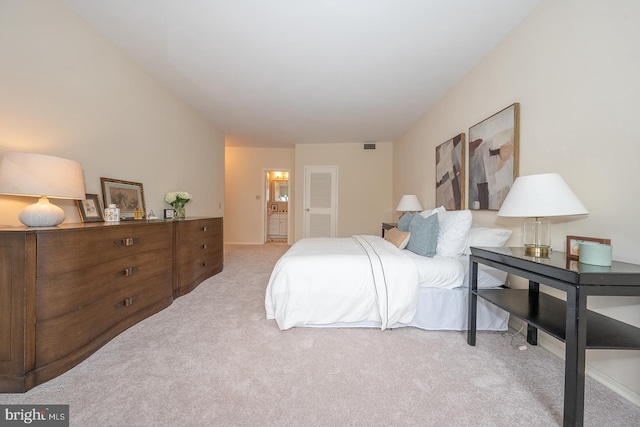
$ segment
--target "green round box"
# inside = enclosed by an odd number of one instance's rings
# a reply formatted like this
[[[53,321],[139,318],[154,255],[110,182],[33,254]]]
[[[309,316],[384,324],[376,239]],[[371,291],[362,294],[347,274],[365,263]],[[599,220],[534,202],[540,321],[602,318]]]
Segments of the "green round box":
[[[581,263],[600,266],[612,266],[612,249],[611,245],[596,243],[598,242],[580,242],[579,249],[579,262]]]

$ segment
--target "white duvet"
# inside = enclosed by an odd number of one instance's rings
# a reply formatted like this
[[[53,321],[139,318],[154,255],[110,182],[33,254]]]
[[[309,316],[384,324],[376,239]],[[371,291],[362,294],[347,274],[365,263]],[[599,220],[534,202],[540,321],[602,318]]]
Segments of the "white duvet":
[[[284,330],[297,326],[313,325],[318,326],[340,323],[351,323],[367,321],[379,322],[382,330],[397,323],[409,323],[415,316],[420,282],[432,287],[453,287],[461,285],[464,273],[460,264],[454,260],[429,260],[431,274],[426,274],[412,254],[404,250],[399,250],[391,243],[377,236],[360,235],[347,238],[324,238],[302,239],[292,246],[275,265],[266,290],[265,301],[267,319],[275,319],[280,329]]]

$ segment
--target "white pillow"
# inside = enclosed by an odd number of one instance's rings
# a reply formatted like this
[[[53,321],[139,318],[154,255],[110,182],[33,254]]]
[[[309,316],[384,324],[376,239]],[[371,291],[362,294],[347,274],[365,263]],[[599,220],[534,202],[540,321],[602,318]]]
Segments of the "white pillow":
[[[443,205],[439,207],[431,210],[424,210],[420,212],[420,215],[426,218],[435,213],[442,212],[446,211],[446,210]]]
[[[436,209],[440,226],[436,251],[437,255],[456,258],[463,254],[468,238],[472,222],[472,215],[470,210],[447,211],[439,208]]]
[[[500,247],[504,246],[512,234],[512,230],[508,229],[485,227],[473,224],[470,230],[469,235],[464,252],[465,256],[471,254],[470,247],[473,246]]]
[[[434,214],[438,214],[439,228],[438,241],[436,251],[437,255],[455,258],[463,254],[467,241],[472,222],[472,215],[470,210],[446,211],[443,205],[432,210],[425,210],[419,213],[425,218]]]

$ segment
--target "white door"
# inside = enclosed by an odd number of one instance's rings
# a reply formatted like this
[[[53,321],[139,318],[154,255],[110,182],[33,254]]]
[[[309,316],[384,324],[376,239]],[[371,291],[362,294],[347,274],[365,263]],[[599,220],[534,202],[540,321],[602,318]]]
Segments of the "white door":
[[[305,173],[304,216],[304,237],[336,237],[337,233],[337,166],[305,166]]]

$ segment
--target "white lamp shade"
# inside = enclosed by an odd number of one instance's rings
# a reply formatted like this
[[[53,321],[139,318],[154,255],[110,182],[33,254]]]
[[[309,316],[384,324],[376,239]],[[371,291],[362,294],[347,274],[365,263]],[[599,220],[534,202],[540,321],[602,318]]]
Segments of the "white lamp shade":
[[[589,214],[587,210],[559,174],[551,173],[518,177],[513,184],[497,215],[507,217],[545,217]]]
[[[422,207],[416,195],[403,195],[395,211],[421,211]]]
[[[50,198],[73,199],[85,199],[85,193],[83,173],[81,164],[75,161],[46,155],[29,153],[6,152],[0,162],[0,193],[5,194],[37,197],[46,196]]]
[[[48,198],[74,199],[78,200],[85,199],[85,193],[83,173],[80,163],[71,160],[39,154],[12,152],[6,152],[0,162],[0,194],[39,197],[39,201],[22,209],[18,217],[21,222],[28,226],[55,226],[63,222],[65,218],[64,211],[59,207],[50,203]]]

